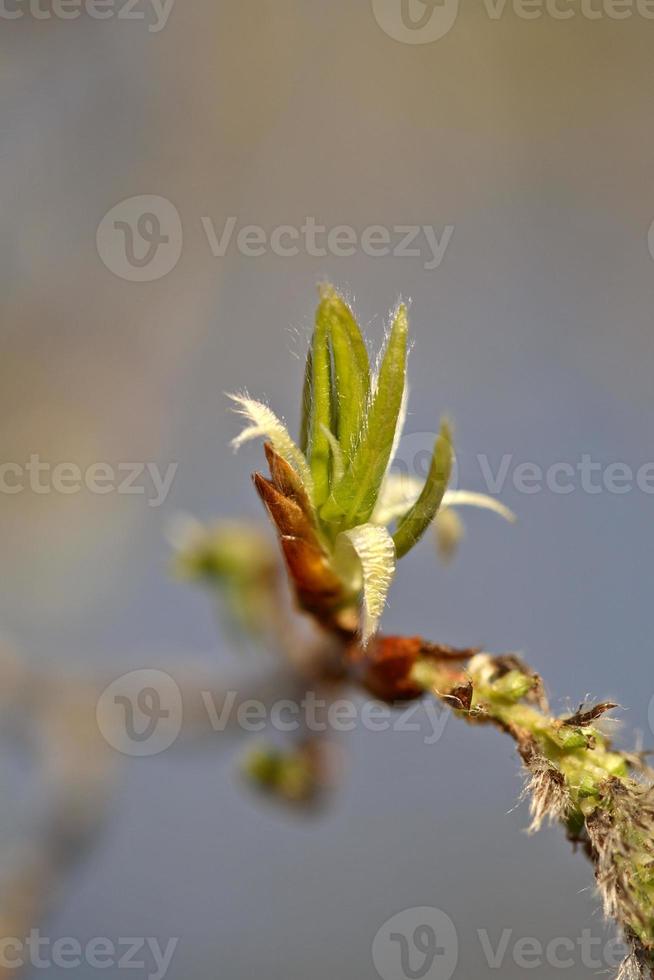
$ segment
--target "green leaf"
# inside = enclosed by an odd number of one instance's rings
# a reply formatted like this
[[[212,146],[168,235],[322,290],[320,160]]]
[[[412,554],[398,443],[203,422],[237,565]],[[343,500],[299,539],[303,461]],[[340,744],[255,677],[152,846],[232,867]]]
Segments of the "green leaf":
[[[310,354],[311,390],[311,406],[308,426],[310,455],[310,467],[313,480],[315,505],[319,507],[328,498],[330,486],[330,444],[325,430],[332,430],[331,364],[327,326],[325,319],[318,309]]]
[[[377,384],[371,396],[370,405],[355,452],[343,479],[332,488],[332,493],[322,509],[321,516],[326,521],[340,522],[345,528],[367,523],[374,508],[393,448],[405,391],[408,327],[407,308],[401,304],[395,317],[379,372]]]
[[[367,350],[357,323],[349,307],[332,286],[323,284],[320,291],[321,299],[318,316],[325,323],[333,352],[334,370],[333,383],[336,433],[346,460],[350,459],[360,434],[370,389],[370,370]]]
[[[420,539],[435,517],[444,496],[451,474],[453,459],[451,430],[444,421],[435,445],[428,476],[419,498],[400,520],[393,536],[398,559],[404,556]]]

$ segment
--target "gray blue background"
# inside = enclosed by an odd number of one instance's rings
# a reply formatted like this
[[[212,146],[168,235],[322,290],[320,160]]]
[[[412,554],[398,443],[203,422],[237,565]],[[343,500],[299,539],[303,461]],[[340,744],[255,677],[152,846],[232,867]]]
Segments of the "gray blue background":
[[[225,391],[248,386],[296,426],[303,352],[319,280],[328,277],[349,292],[375,344],[381,339],[387,311],[400,294],[412,300],[410,432],[433,431],[444,409],[455,419],[462,486],[483,490],[475,455],[486,452],[496,468],[504,453],[544,466],[582,457],[637,466],[654,458],[652,402],[654,264],[646,240],[654,212],[651,110],[653,22],[642,19],[521,20],[509,7],[499,21],[465,0],[451,33],[432,44],[404,45],[381,31],[369,3],[264,1],[236,4],[178,0],[165,29],[154,35],[142,21],[3,21],[0,71],[1,261],[0,457],[4,460],[152,460],[180,465],[166,506],[150,509],[142,497],[22,494],[0,497],[1,628],[23,655],[45,666],[81,665],[104,672],[194,660],[231,671],[239,664],[205,596],[170,580],[165,529],[174,513],[262,518],[248,479],[261,454],[253,445],[234,458],[226,446],[239,427],[226,410]],[[271,980],[375,978],[370,945],[383,921],[405,907],[436,905],[453,917],[461,945],[458,978],[490,976],[475,931],[550,939],[603,933],[588,867],[554,828],[529,839],[514,749],[503,737],[451,721],[435,747],[417,735],[358,732],[344,740],[347,763],[342,785],[325,816],[307,822],[261,804],[233,776],[240,743],[217,736],[202,750],[128,762],[104,836],[62,893],[43,931],[50,936],[180,936],[169,980],[265,976]],[[509,481],[501,497],[520,517],[514,528],[484,513],[467,515],[468,535],[455,564],[443,570],[427,543],[402,564],[393,588],[384,626],[449,642],[525,652],[561,709],[590,695],[624,704],[625,744],[639,728],[650,743],[653,498],[641,492],[519,495]],[[456,227],[441,267],[428,272],[420,258],[349,257],[211,256],[200,219],[209,215],[218,227],[232,214],[244,225],[301,225],[308,214],[325,225],[426,224]],[[98,222],[115,203],[138,194],[162,194],[182,215],[185,246],[175,271],[153,283],[124,282],[102,265],[94,244]],[[22,818],[9,749],[3,751],[3,842],[8,855]],[[524,970],[507,958],[502,977],[594,976],[592,968]]]

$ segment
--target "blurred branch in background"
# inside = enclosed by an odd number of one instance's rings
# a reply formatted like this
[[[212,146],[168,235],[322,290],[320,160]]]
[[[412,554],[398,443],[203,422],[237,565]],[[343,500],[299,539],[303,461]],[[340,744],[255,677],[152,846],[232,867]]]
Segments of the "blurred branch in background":
[[[119,712],[112,716],[118,730],[108,732],[106,716],[100,729],[97,717],[99,698],[110,680],[100,674],[81,674],[72,668],[50,669],[29,662],[5,645],[0,650],[0,713],[3,739],[23,755],[27,754],[44,803],[43,812],[30,822],[27,836],[18,847],[4,846],[0,892],[0,937],[24,937],[43,920],[66,887],[67,876],[94,844],[110,811],[120,804],[119,777],[127,758],[114,748],[124,734],[125,717]],[[185,578],[202,581],[219,602],[239,643],[257,642],[265,641],[279,656],[274,668],[262,666],[255,680],[245,672],[228,682],[201,668],[173,666],[169,669],[181,693],[183,725],[176,750],[196,751],[216,735],[215,717],[228,707],[221,733],[238,732],[238,706],[253,700],[268,708],[283,698],[301,699],[309,688],[328,703],[342,684],[331,643],[293,616],[287,591],[270,538],[253,528],[230,523],[217,524],[208,529],[187,521],[182,533],[187,549],[177,553],[175,568]],[[293,805],[313,809],[325,800],[325,792],[332,783],[335,757],[329,741],[309,730],[299,730],[284,749],[258,745],[245,760],[244,767],[256,786]],[[21,969],[0,964],[0,978],[15,976]],[[174,534],[181,540],[179,523]]]

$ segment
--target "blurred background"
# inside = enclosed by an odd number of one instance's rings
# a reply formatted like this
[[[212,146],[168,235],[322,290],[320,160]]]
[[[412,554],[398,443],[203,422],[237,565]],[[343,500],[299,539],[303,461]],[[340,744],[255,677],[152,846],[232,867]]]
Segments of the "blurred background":
[[[1,259],[0,462],[24,466],[31,458],[80,466],[142,464],[135,492],[10,492],[19,471],[5,469],[0,504],[0,629],[21,664],[62,677],[116,677],[126,669],[201,666],[207,673],[235,672],[243,663],[207,596],[170,577],[167,527],[176,513],[264,520],[248,476],[260,464],[261,448],[253,443],[234,458],[227,445],[239,428],[223,393],[247,387],[297,427],[302,364],[320,280],[328,278],[347,291],[375,346],[381,341],[388,311],[400,295],[412,299],[409,434],[432,433],[443,410],[455,420],[460,486],[487,491],[477,456],[485,453],[494,473],[511,457],[500,498],[519,515],[515,527],[483,513],[466,515],[467,536],[453,565],[443,569],[427,541],[399,568],[384,627],[453,644],[521,651],[546,680],[554,705],[573,708],[588,695],[625,704],[623,743],[650,742],[653,497],[634,485],[628,492],[586,492],[577,476],[571,493],[522,493],[513,478],[517,465],[593,462],[639,468],[653,460],[654,265],[647,237],[654,215],[654,149],[650,121],[654,23],[640,6],[561,4],[573,17],[463,1],[437,8],[412,0],[402,22],[400,2],[176,1],[170,9],[142,0],[128,12],[124,0],[69,20],[55,4],[6,3],[2,15],[0,74],[2,197]],[[554,828],[528,840],[515,753],[507,739],[450,721],[435,746],[418,733],[355,732],[342,741],[346,770],[325,814],[309,820],[262,803],[234,774],[241,741],[216,734],[199,749],[124,760],[101,836],[56,891],[39,926],[47,937],[178,937],[167,978],[375,978],[371,941],[386,919],[405,908],[433,905],[450,915],[459,933],[459,977],[493,975],[477,935],[486,929],[496,947],[504,928],[517,937],[605,937],[588,867]],[[33,761],[16,749],[9,732],[0,750],[0,870],[13,867],[49,808]],[[329,230],[346,224],[358,243],[315,249],[301,233],[292,255],[270,242],[275,228],[300,229],[310,219]],[[422,231],[404,256],[398,248],[404,226],[429,227],[443,247],[435,258]],[[361,238],[373,225],[389,231],[391,255],[373,255]],[[248,225],[265,229],[265,245],[240,247],[236,236]],[[174,474],[162,500],[148,474]],[[455,19],[435,40],[426,35],[448,11]],[[502,976],[523,977],[508,948]],[[570,976],[596,975],[576,954]],[[562,973],[547,963],[528,972],[539,978]]]

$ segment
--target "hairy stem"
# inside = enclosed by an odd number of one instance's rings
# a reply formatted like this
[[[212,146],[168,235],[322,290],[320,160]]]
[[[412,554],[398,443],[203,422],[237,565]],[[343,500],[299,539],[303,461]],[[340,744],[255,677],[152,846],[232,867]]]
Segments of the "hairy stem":
[[[615,750],[597,720],[617,705],[605,702],[567,717],[557,717],[550,712],[540,677],[515,656],[494,657],[487,654],[451,651],[416,639],[386,638],[368,664],[364,682],[377,694],[386,683],[387,695],[413,696],[417,690],[435,695],[468,723],[495,725],[514,739],[528,776],[524,794],[529,798],[532,818],[531,830],[537,830],[545,820],[561,822],[573,843],[582,845],[593,863],[606,915],[616,920],[632,946],[632,952],[623,965],[618,978],[629,980],[654,977],[654,789],[651,772],[638,755]]]

